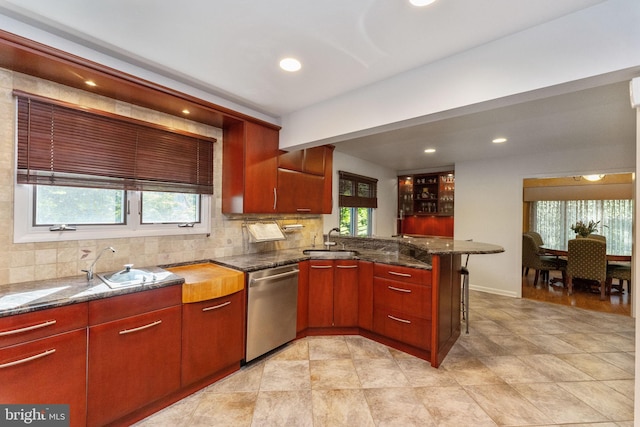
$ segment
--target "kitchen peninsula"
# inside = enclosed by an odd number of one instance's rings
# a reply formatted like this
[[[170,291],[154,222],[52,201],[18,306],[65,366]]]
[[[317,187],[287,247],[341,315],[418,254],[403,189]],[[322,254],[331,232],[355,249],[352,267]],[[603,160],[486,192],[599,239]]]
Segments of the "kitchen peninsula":
[[[220,258],[212,262],[247,272],[298,262],[300,270],[298,293],[298,336],[341,334],[360,334],[429,361],[434,367],[438,367],[460,334],[461,270],[461,257],[465,254],[493,254],[505,251],[501,246],[473,241],[457,241],[449,238],[431,237],[364,237],[336,236],[331,240],[336,242],[334,252],[351,251],[356,254],[348,259],[315,259],[296,249]],[[341,268],[358,269],[358,276],[344,277]]]

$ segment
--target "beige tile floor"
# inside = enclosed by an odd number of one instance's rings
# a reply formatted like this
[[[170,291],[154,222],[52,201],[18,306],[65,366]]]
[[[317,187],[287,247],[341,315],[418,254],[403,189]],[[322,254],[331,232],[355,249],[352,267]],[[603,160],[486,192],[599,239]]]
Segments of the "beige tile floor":
[[[269,356],[250,364],[228,377],[139,422],[140,427],[163,426],[473,426],[543,426],[560,425],[633,426],[634,352],[634,319],[625,316],[593,312],[570,307],[472,292],[470,334],[461,336],[438,370],[433,368],[426,362],[359,336],[311,337],[293,342]]]

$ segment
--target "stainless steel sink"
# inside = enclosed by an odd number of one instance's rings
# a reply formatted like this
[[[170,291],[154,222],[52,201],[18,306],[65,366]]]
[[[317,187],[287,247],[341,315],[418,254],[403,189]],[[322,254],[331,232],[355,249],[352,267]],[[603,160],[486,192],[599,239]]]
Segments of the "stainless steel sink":
[[[125,265],[125,269],[115,273],[107,274],[97,274],[100,279],[112,289],[134,286],[151,283],[164,279],[167,275],[160,274],[138,269],[133,269],[131,265]]]
[[[335,249],[337,250],[319,249],[307,249],[303,250],[303,254],[307,255],[315,259],[350,259],[356,257],[358,254],[358,252],[354,250],[343,250]]]

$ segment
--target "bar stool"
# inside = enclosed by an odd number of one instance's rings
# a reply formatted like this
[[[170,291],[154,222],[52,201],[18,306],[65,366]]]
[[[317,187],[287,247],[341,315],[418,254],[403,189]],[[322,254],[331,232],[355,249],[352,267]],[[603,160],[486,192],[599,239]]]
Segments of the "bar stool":
[[[462,297],[461,301],[462,317],[466,324],[466,334],[469,334],[469,271],[467,267],[469,258],[469,254],[467,254],[464,266],[461,267],[462,283]]]

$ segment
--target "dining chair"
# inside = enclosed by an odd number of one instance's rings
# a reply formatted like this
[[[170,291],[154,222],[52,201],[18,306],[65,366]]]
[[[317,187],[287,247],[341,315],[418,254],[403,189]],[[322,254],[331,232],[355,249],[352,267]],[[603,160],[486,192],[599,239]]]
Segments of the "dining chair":
[[[548,281],[548,277],[549,271],[561,271],[563,276],[563,282],[565,282],[566,261],[557,257],[540,255],[538,247],[533,237],[529,234],[523,232],[522,249],[522,260],[523,276],[528,274],[529,269],[535,269],[534,287],[537,286],[540,274],[540,272],[543,272],[543,281]]]
[[[534,240],[539,250],[538,252],[541,254],[544,254],[545,250],[541,247],[545,244],[541,236],[538,232],[532,231],[528,231],[524,234],[527,234],[531,236]]]
[[[597,282],[600,289],[600,299],[605,300],[607,272],[606,243],[600,239],[582,238],[577,238],[568,241],[568,249],[566,273],[569,294],[573,294],[573,279],[580,279]]]
[[[627,290],[630,295],[631,293],[631,263],[621,262],[617,262],[608,264],[607,271],[607,287],[609,291],[613,288],[617,288],[622,294],[623,290],[624,282],[627,281]],[[613,279],[619,280],[617,284],[612,283]]]

